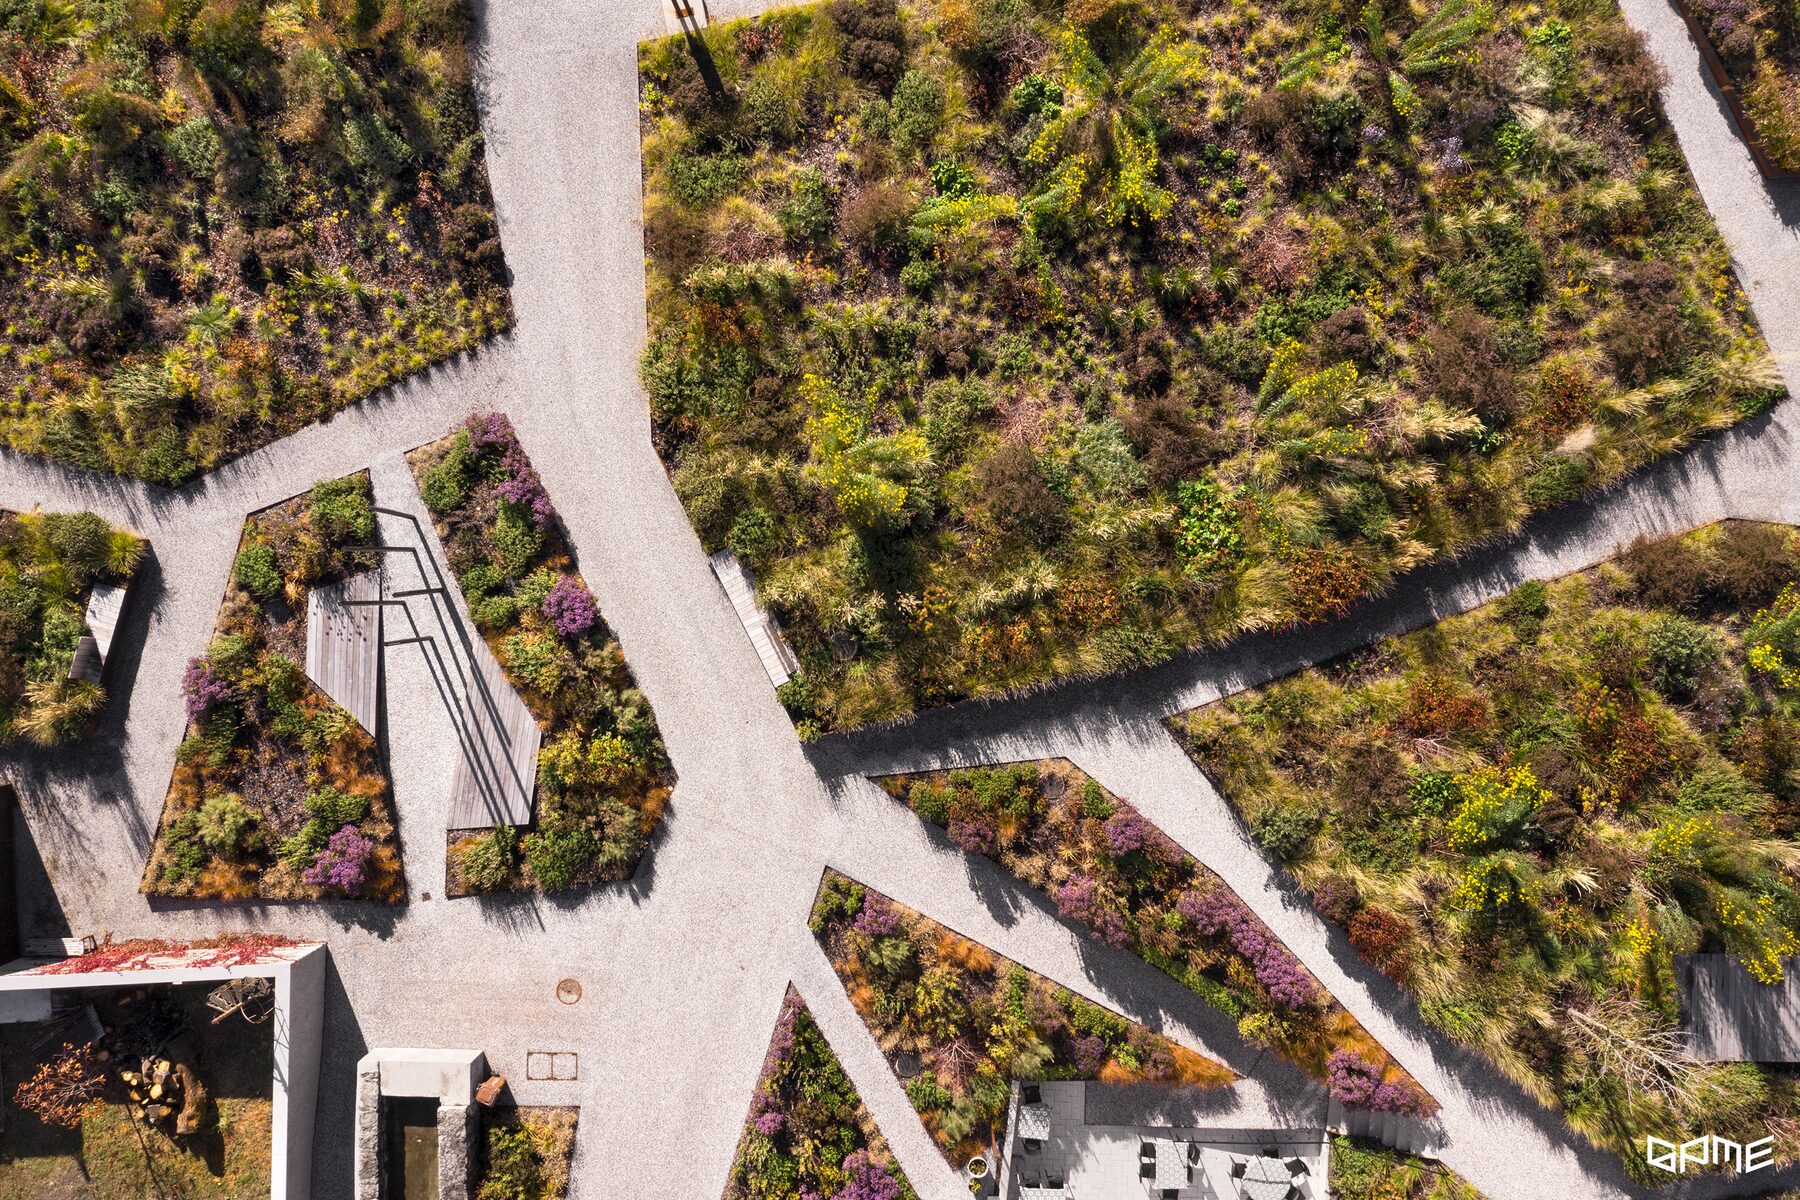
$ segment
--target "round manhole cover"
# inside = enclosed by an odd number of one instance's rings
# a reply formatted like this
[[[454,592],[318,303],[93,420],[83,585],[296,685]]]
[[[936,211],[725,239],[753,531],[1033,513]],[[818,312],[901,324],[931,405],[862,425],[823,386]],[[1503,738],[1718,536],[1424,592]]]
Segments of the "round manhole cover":
[[[558,983],[556,989],[556,998],[565,1005],[572,1005],[576,1003],[582,998],[583,990],[579,982],[572,978],[565,978]]]

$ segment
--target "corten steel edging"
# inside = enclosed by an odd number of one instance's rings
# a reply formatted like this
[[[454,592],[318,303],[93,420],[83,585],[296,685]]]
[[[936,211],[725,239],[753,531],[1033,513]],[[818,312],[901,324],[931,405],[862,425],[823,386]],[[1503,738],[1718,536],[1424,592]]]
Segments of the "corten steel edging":
[[[1725,99],[1737,129],[1760,174],[1769,182],[1800,182],[1800,171],[1789,170],[1777,165],[1745,109],[1731,75],[1686,0],[1671,0],[1682,17],[1708,68]]]

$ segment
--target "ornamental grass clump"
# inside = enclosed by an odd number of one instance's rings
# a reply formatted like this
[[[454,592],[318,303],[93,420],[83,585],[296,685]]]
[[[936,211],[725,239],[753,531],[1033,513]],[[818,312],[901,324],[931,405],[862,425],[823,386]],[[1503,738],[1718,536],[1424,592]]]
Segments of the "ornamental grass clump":
[[[826,872],[810,925],[849,991],[850,998],[896,1069],[902,1056],[916,1056],[925,1070],[909,1074],[906,1093],[947,1158],[958,1165],[999,1136],[1014,1079],[1080,1078],[1204,1088],[1222,1086],[1236,1078],[1227,1068],[1077,996],[842,875]]]
[[[576,564],[558,516],[510,421],[501,413],[473,414],[450,436],[411,452],[408,460],[476,624],[519,695],[542,727],[533,828],[479,836],[451,835],[450,871],[453,888],[485,892],[529,888],[553,890],[630,878],[660,821],[674,778],[654,717]]]
[[[798,995],[789,988],[753,1094],[749,1117],[741,1137],[723,1200],[781,1200],[797,1196],[836,1200],[917,1200],[878,1129]]]
[[[1524,13],[1453,0],[1323,16],[1299,0],[1201,11],[1165,0],[1136,4],[962,0],[875,6],[843,1],[736,20],[639,50],[648,341],[640,363],[658,451],[706,551],[729,550],[749,563],[801,666],[783,700],[806,736],[888,720],[927,708],[1156,663],[1183,649],[1340,617],[1406,572],[1511,533],[1533,512],[1580,499],[1708,433],[1765,410],[1786,391],[1658,100],[1661,68],[1616,6],[1555,0]],[[1761,74],[1746,103],[1800,116],[1800,88],[1762,89]],[[1786,22],[1790,2],[1738,4],[1724,19]]]
[[[1258,837],[1284,827],[1270,813],[1309,813],[1307,837],[1282,841],[1281,860],[1369,961],[1411,990],[1428,1025],[1480,1052],[1594,1142],[1642,1173],[1640,1131],[1706,1125],[1725,1137],[1755,1139],[1768,1124],[1800,1118],[1800,1087],[1764,1066],[1700,1063],[1686,1057],[1676,962],[1685,955],[1727,955],[1750,987],[1781,985],[1800,946],[1800,887],[1790,846],[1800,829],[1800,792],[1792,766],[1800,730],[1800,698],[1783,673],[1800,582],[1800,541],[1792,527],[1729,521],[1680,536],[1637,542],[1614,561],[1518,592],[1461,616],[1172,719],[1169,726]],[[1334,1095],[1370,1091],[1369,1075],[1344,1058],[1332,1084]]]
[[[1326,1059],[1337,1049],[1368,1055],[1385,1075],[1419,1091],[1279,940],[1219,878],[1195,861],[1143,814],[1062,759],[883,779],[885,788],[970,851],[984,854],[1053,901],[1060,915],[1085,927],[1104,942],[1138,955],[1235,1020],[1244,1036],[1259,1045],[1274,1048],[1324,1083]]]
[[[188,723],[141,888],[148,894],[203,899],[328,899],[343,896],[398,902],[405,890],[385,767],[373,735],[306,677],[297,659],[304,659],[309,591],[376,567],[375,554],[362,548],[377,537],[368,476],[360,474],[319,483],[309,492],[253,514],[246,519],[210,646],[189,662],[180,685]]]
[[[91,729],[105,701],[105,689],[84,679],[68,678],[81,637],[86,633],[85,612],[94,588],[102,584],[126,586],[143,559],[148,544],[131,533],[113,529],[94,513],[22,513],[0,510],[0,747],[21,739],[42,747],[54,747],[79,739]]]

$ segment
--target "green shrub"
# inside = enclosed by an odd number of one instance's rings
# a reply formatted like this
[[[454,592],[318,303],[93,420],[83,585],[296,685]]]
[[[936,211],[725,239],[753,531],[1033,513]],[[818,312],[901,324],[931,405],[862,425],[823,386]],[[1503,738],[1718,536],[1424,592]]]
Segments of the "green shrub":
[[[426,472],[420,487],[421,498],[433,514],[442,515],[455,509],[467,499],[469,492],[469,483],[463,472],[447,461],[439,464]]]
[[[821,244],[829,237],[833,229],[833,207],[830,187],[818,168],[805,168],[795,173],[792,179],[790,197],[777,209],[776,216],[786,238],[790,243],[800,246]]]
[[[497,567],[489,563],[479,563],[466,570],[459,578],[459,584],[466,598],[473,602],[476,598],[497,590],[504,584],[505,578]]]
[[[507,579],[518,579],[524,574],[541,549],[542,536],[529,516],[516,505],[502,501],[492,531],[492,539],[498,559],[497,564]]]
[[[1573,500],[1579,497],[1586,486],[1591,469],[1587,459],[1563,454],[1551,454],[1545,458],[1538,468],[1525,482],[1525,496],[1534,508],[1543,508]]]
[[[701,207],[715,203],[737,189],[745,174],[746,160],[735,154],[707,156],[682,153],[674,156],[667,165],[670,190],[677,200],[691,207]]]
[[[742,512],[733,523],[726,539],[727,548],[737,557],[753,567],[765,563],[780,547],[781,537],[779,528],[770,513],[762,507],[752,507]]]
[[[1512,625],[1521,642],[1534,642],[1549,611],[1547,584],[1535,580],[1522,583],[1501,601],[1501,611]]]
[[[329,543],[367,542],[374,537],[375,518],[371,502],[367,476],[359,474],[316,483],[309,493],[308,514],[314,529]]]
[[[44,537],[77,587],[83,587],[107,572],[111,561],[112,530],[102,518],[91,512],[82,511],[74,513],[48,513],[41,518]]]
[[[1674,615],[1663,615],[1652,621],[1646,632],[1649,671],[1651,682],[1665,695],[1677,700],[1684,700],[1692,695],[1708,671],[1720,661],[1723,647],[1711,631],[1702,626]]]
[[[1102,787],[1095,780],[1087,779],[1082,786],[1082,810],[1085,817],[1096,820],[1104,820],[1112,816],[1116,809],[1107,797]]]
[[[470,600],[470,613],[477,625],[484,629],[502,629],[510,627],[516,620],[519,609],[519,602],[514,596],[506,594],[477,596]]]
[[[954,796],[954,789],[936,787],[923,779],[912,783],[907,790],[907,801],[910,808],[923,819],[941,826],[948,824],[950,805]]]
[[[946,94],[943,83],[936,77],[923,71],[909,70],[900,79],[894,89],[890,102],[888,129],[890,139],[903,153],[929,148],[943,123]]]
[[[1277,804],[1266,808],[1257,814],[1252,824],[1252,831],[1257,840],[1284,862],[1296,859],[1318,831],[1320,824],[1319,815],[1299,805]]]
[[[179,885],[196,881],[207,859],[207,854],[200,838],[200,820],[197,814],[189,812],[177,818],[164,830],[163,845],[165,853],[164,877],[171,882]]]
[[[234,564],[234,578],[239,585],[259,599],[270,599],[282,590],[283,580],[274,546],[258,541],[239,552]]]
[[[334,830],[346,824],[355,824],[367,817],[370,811],[370,803],[366,798],[349,793],[329,785],[324,785],[311,792],[304,803],[304,809],[308,814],[325,822]]]
[[[195,178],[210,180],[217,168],[223,152],[223,143],[210,118],[203,113],[195,113],[164,136],[170,153]]]
[[[523,856],[540,887],[547,891],[559,890],[573,885],[583,871],[592,864],[602,849],[599,839],[584,827],[577,826],[566,830],[537,832],[526,835],[522,840]]]
[[[510,826],[502,826],[480,836],[458,853],[457,864],[462,882],[467,889],[477,892],[491,892],[504,887],[509,880],[516,841],[516,833]]]
[[[225,793],[208,798],[198,810],[197,837],[219,857],[230,859],[238,857],[242,853],[257,822],[257,817],[245,804],[240,796],[233,793]]]

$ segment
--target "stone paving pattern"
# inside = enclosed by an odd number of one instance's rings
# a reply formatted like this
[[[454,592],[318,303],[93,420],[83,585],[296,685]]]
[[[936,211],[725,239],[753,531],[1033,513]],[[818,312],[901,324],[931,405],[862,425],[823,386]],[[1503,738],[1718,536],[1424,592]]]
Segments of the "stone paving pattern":
[[[519,316],[514,334],[172,492],[0,454],[0,506],[86,507],[151,537],[154,549],[120,638],[113,701],[96,736],[69,762],[29,754],[0,763],[0,776],[17,784],[28,821],[26,918],[39,928],[178,936],[246,926],[329,940],[331,956],[315,1173],[319,1200],[350,1195],[357,1058],[371,1045],[480,1046],[523,1104],[580,1104],[574,1197],[718,1196],[787,983],[794,981],[924,1200],[952,1200],[967,1193],[933,1146],[804,925],[822,870],[828,863],[1037,971],[1224,1061],[1249,1077],[1233,1091],[1255,1121],[1316,1118],[1319,1094],[1271,1058],[1256,1055],[1189,993],[1136,959],[1085,939],[991,865],[969,859],[862,776],[973,762],[1064,755],[1143,811],[1235,889],[1443,1104],[1444,1161],[1495,1200],[1633,1195],[1621,1172],[1480,1062],[1424,1028],[1411,1004],[1290,892],[1159,722],[1168,714],[1500,594],[1524,578],[1552,576],[1603,559],[1638,534],[1674,531],[1730,515],[1800,522],[1799,403],[1643,473],[1600,501],[1548,516],[1506,545],[1412,577],[1341,624],[1194,655],[1120,679],[1064,686],[1012,701],[930,713],[909,725],[800,746],[654,455],[636,363],[645,337],[635,43],[663,32],[654,0],[479,2],[478,74],[492,183]],[[662,831],[633,883],[554,897],[442,900],[443,834],[456,734],[421,647],[388,653],[385,730],[411,894],[407,906],[150,903],[136,891],[185,719],[177,697],[183,664],[207,643],[244,514],[438,437],[471,411],[506,411],[563,516],[587,578],[653,706],[680,779]],[[1800,393],[1800,189],[1761,183],[1679,17],[1666,0],[1623,0],[1670,73],[1666,106],[1792,391]],[[527,1081],[529,1051],[579,1051],[578,1081]],[[1794,1181],[1766,1171],[1750,1179],[1713,1179],[1659,1195],[1726,1195]],[[563,1006],[553,993],[565,976],[583,984],[581,1002]],[[752,12],[743,0],[726,0],[714,20]]]

